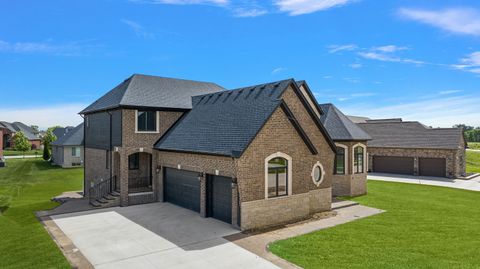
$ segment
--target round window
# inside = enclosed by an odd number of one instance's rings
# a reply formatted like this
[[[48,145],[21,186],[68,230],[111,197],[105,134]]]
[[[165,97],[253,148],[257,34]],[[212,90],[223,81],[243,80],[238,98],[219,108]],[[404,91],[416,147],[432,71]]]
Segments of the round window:
[[[317,162],[313,167],[312,174],[311,174],[313,182],[318,186],[321,184],[324,178],[324,174],[325,174],[323,167],[320,162]]]

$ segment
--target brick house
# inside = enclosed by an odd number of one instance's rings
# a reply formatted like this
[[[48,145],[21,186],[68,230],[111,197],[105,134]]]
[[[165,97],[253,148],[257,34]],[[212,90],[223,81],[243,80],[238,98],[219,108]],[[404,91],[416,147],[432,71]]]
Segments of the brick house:
[[[31,145],[31,149],[41,149],[41,139],[39,136],[39,132],[21,122],[15,122],[11,123],[3,121],[0,121],[0,128],[2,131],[2,144],[3,148],[13,148],[14,146],[13,138],[16,133],[21,131],[26,137]]]
[[[368,165],[367,150],[367,141],[372,139],[367,133],[353,122],[336,107],[332,104],[319,104],[324,113],[321,117],[321,121],[336,144],[337,150],[335,161],[332,190],[334,196],[357,196],[365,194],[367,191],[366,186]]]
[[[73,128],[63,128],[64,134],[62,135],[58,127],[57,130],[57,138],[52,144],[52,160],[53,164],[58,165],[64,168],[72,167],[83,166],[84,160],[84,151],[83,147],[84,141],[84,127],[82,122],[81,124]]]
[[[331,209],[332,183],[336,146],[319,120],[323,112],[306,84],[298,84],[292,79],[247,87],[228,91],[214,83],[192,81],[141,75],[133,75],[81,112],[84,118],[85,138],[85,193],[95,205],[107,204],[119,201],[122,206],[159,201],[172,203],[198,212],[201,216],[219,219],[243,230],[248,230],[273,226],[304,219],[317,212]]]
[[[431,128],[415,121],[404,121],[401,119],[381,119],[377,120],[367,120],[357,124],[372,137],[372,141],[368,141],[369,170],[373,172],[428,176],[455,178],[461,177],[466,175],[466,156],[465,158],[466,141],[461,128]]]

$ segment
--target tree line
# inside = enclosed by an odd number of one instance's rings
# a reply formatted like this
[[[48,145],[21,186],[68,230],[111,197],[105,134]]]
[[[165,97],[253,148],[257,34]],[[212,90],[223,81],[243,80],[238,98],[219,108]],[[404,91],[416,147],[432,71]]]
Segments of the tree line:
[[[464,130],[465,138],[467,141],[468,142],[480,142],[480,127],[469,126],[464,124],[457,124],[452,127],[457,128],[461,128]]]

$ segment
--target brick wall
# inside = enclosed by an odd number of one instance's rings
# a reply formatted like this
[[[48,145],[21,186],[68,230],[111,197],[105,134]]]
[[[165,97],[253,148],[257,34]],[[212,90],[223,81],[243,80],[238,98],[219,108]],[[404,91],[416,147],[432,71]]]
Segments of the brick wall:
[[[368,157],[366,152],[364,158],[364,173],[354,173],[354,162],[353,155],[354,151],[353,147],[359,144],[363,145],[367,145],[367,141],[343,141],[341,142],[336,142],[337,146],[339,145],[347,147],[345,151],[346,157],[346,165],[345,174],[334,174],[333,179],[332,190],[333,196],[356,196],[363,195],[367,193],[367,185]]]
[[[414,166],[415,174],[418,174],[419,170],[418,165],[418,158],[424,157],[429,158],[446,158],[446,177],[452,178],[462,176],[462,173],[465,173],[465,165],[462,163],[466,162],[464,157],[462,161],[460,160],[465,151],[464,149],[451,150],[447,149],[419,149],[397,148],[374,148],[370,147],[367,149],[370,159],[370,168],[371,170],[372,160],[373,156],[386,156],[409,157],[415,157]]]
[[[110,178],[110,170],[106,168],[106,151],[104,150],[89,148],[85,148],[85,163],[84,161],[85,169],[85,195],[88,195],[88,190],[91,186],[91,182],[99,182],[103,179],[107,179]]]

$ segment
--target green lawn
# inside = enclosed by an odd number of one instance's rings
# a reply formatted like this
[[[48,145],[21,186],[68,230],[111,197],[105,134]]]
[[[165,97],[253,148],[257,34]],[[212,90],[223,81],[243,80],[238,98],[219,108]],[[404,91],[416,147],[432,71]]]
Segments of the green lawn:
[[[480,268],[480,193],[462,190],[422,185],[368,181],[368,195],[352,199],[365,205],[386,210],[387,212],[332,228],[277,242],[270,246],[270,250],[275,254],[305,268],[442,268]]]
[[[8,149],[10,150],[4,150],[3,153],[4,156],[14,156],[31,155],[36,155],[36,154],[40,157],[42,156],[43,152],[43,150],[39,149],[35,150],[31,150],[24,152],[23,152],[12,150]]]
[[[466,167],[467,173],[480,173],[480,152],[472,151],[468,151],[466,152],[467,156],[466,161],[467,166]]]
[[[479,149],[480,151],[480,142],[468,142],[468,147],[471,149]]]
[[[0,169],[0,210],[4,211],[0,215],[0,268],[70,268],[69,264],[44,228],[34,215],[34,211],[49,209],[58,204],[50,201],[52,197],[65,191],[82,189],[83,168],[65,169],[55,167],[40,159],[16,159],[7,161],[7,167]]]

